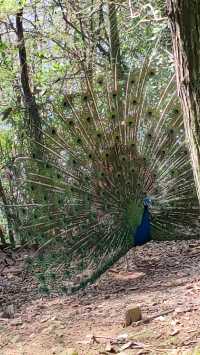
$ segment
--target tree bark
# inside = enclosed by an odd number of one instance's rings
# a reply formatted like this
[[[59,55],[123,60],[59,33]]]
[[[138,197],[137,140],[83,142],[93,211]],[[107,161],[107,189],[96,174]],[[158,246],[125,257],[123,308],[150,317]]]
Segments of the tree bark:
[[[42,147],[38,144],[42,144],[43,139],[42,134],[42,120],[38,108],[35,97],[31,91],[29,74],[28,71],[27,56],[24,36],[23,23],[23,10],[22,10],[16,14],[16,30],[18,42],[18,49],[19,57],[21,72],[21,83],[25,102],[26,108],[28,112],[29,122],[29,133],[30,137],[34,138],[35,143],[31,147],[32,152],[35,153],[37,158],[40,159],[42,158]]]
[[[194,176],[199,201],[200,203],[200,0],[167,0],[168,16],[169,16],[175,62],[177,83],[178,93],[180,97],[184,115],[184,123],[187,143],[189,148]]]
[[[6,238],[3,231],[2,227],[0,225],[0,237],[1,245],[2,247],[6,247],[7,246],[6,239]]]
[[[7,219],[8,224],[8,228],[9,240],[12,247],[15,247],[15,240],[13,230],[13,223],[14,217],[10,211],[9,203],[3,187],[1,180],[0,181],[0,199],[2,200],[5,213],[5,215]],[[1,237],[1,241],[3,241],[2,239]]]

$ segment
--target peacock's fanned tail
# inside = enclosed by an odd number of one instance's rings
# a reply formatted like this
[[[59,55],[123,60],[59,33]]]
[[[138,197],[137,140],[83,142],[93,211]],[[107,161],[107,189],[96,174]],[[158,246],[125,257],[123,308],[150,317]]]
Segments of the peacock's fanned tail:
[[[37,255],[37,269],[44,283],[55,285],[60,273],[67,278],[61,283],[64,290],[76,290],[95,280],[133,246],[132,232],[140,223],[143,210],[143,198],[149,195],[153,204],[151,209],[152,219],[152,238],[156,240],[190,238],[196,234],[199,211],[184,132],[182,114],[176,95],[174,77],[155,99],[154,88],[159,86],[155,67],[155,57],[154,53],[143,59],[142,69],[130,67],[128,71],[119,72],[117,61],[98,68],[91,73],[84,62],[79,64],[79,74],[68,82],[68,91],[63,100],[62,109],[51,102],[53,115],[43,127],[42,133],[44,143],[39,144],[44,158],[40,160],[34,151],[31,157],[18,158],[23,178],[24,198],[19,213],[22,224],[20,231],[26,241],[36,242],[40,245]]]

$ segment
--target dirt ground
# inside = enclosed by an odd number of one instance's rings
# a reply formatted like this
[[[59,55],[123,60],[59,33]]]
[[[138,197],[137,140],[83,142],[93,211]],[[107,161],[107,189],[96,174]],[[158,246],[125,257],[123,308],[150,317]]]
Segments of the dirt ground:
[[[114,353],[119,354],[200,354],[200,242],[191,241],[189,242],[178,242],[150,243],[138,249],[137,254],[137,267],[135,264],[132,251],[128,254],[129,266],[129,272],[126,271],[126,262],[123,258],[95,284],[73,296],[55,296],[43,297],[38,293],[36,281],[29,275],[24,281],[22,269],[24,253],[17,253],[18,261],[14,264],[10,258],[6,257],[8,266],[4,263],[5,255],[1,252],[0,275],[0,355],[65,355],[72,354],[85,355],[108,354]],[[133,305],[140,305],[143,320],[124,328],[125,310]]]

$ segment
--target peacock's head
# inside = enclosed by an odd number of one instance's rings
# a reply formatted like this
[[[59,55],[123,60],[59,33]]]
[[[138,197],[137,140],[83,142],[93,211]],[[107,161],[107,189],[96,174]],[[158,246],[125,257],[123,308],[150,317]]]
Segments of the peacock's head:
[[[151,198],[147,197],[146,196],[143,200],[144,207],[146,207],[150,208],[152,206],[152,202]]]

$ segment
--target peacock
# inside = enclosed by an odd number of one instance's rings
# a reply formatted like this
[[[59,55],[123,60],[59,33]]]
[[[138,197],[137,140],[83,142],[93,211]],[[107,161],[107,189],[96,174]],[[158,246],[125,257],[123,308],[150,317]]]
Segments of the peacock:
[[[172,240],[194,238],[199,232],[199,209],[185,135],[181,108],[176,92],[176,84],[173,75],[163,87],[159,82],[159,69],[156,49],[144,55],[139,55],[136,62],[134,50],[130,49],[129,57],[125,64],[119,60],[119,49],[109,60],[105,59],[92,68],[85,60],[80,60],[77,66],[77,73],[67,81],[66,91],[60,99],[60,106],[51,99],[48,103],[52,113],[41,129],[42,140],[37,142],[32,139],[32,147],[36,143],[40,151],[32,149],[29,153],[17,158],[15,162],[20,170],[20,190],[21,202],[17,208],[20,222],[19,233],[23,240],[39,245],[35,257],[30,263],[36,268],[43,287],[55,287],[59,284],[64,292],[74,292],[93,282],[131,249],[153,240]]]

